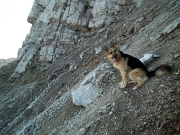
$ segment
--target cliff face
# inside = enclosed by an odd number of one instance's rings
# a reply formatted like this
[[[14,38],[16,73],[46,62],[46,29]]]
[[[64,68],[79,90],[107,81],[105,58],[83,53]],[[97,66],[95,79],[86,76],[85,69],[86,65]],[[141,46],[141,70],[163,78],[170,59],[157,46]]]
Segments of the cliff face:
[[[171,1],[167,0],[162,0],[158,1],[154,0],[92,0],[35,0],[32,8],[27,19],[32,25],[31,29],[18,53],[18,60],[5,66],[0,69],[0,134],[13,135],[11,134],[26,135],[40,135],[45,134],[52,135],[56,134],[60,135],[85,134],[106,134],[111,135],[122,134],[164,134],[171,135],[180,133],[180,112],[179,108],[180,88],[179,78],[180,72],[180,49],[179,45],[180,33],[179,29],[180,19],[180,2],[175,0]],[[103,48],[111,44],[115,44],[119,49],[140,59],[145,53],[160,54],[161,58],[156,58],[151,62],[146,65],[150,71],[161,64],[169,64],[173,70],[170,75],[152,78],[141,88],[136,91],[132,90],[133,86],[131,83],[125,89],[121,89],[119,84],[121,77],[119,73],[106,58]]]
[[[113,1],[108,0],[98,1],[80,1],[72,0],[66,1],[62,0],[56,1],[58,0],[53,0],[49,1],[45,0],[38,1],[35,0],[31,11],[28,17],[27,21],[33,25],[30,32],[27,36],[25,41],[23,43],[23,47],[19,50],[18,55],[18,59],[20,62],[18,66],[15,71],[15,73],[12,77],[17,76],[16,74],[20,74],[24,72],[31,64],[35,60],[39,62],[52,62],[67,54],[75,45],[83,44],[83,40],[88,36],[90,37],[92,33],[87,32],[93,29],[98,29],[109,26],[113,22],[119,20],[119,16],[117,16],[122,10],[121,5],[131,4],[130,0],[128,2],[124,0],[120,1],[113,0]]]

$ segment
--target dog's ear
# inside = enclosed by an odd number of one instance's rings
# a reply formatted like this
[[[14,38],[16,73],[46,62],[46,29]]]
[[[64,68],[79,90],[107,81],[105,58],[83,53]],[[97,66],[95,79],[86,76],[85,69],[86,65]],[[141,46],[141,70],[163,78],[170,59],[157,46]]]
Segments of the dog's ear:
[[[106,46],[104,48],[106,52],[107,54],[109,49],[107,46]]]
[[[115,48],[116,50],[116,46],[113,44],[112,43],[111,48]]]

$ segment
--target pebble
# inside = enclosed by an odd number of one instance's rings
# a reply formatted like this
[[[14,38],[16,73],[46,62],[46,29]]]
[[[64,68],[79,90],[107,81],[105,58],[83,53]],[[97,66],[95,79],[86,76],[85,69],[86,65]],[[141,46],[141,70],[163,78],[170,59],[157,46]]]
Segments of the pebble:
[[[111,112],[109,112],[110,117],[113,113],[112,110]]]
[[[105,35],[105,38],[107,38],[111,35],[112,31],[108,28]]]
[[[146,123],[148,122],[143,122],[144,125],[148,124]]]
[[[174,54],[174,58],[178,58],[180,55],[180,54],[176,54],[175,56]]]
[[[150,90],[150,93],[153,94],[155,92],[152,90]]]
[[[107,106],[105,105],[101,107],[100,106],[100,111],[99,112],[104,114],[107,113]]]

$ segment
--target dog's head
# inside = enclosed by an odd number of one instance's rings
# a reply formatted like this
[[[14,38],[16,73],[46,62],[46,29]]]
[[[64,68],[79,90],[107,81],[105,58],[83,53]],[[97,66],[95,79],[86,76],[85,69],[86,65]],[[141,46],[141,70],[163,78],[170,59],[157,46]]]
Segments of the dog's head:
[[[118,62],[120,60],[121,56],[120,52],[119,51],[115,46],[111,46],[109,49],[109,47],[105,47],[107,58],[108,56],[108,59],[114,63]]]

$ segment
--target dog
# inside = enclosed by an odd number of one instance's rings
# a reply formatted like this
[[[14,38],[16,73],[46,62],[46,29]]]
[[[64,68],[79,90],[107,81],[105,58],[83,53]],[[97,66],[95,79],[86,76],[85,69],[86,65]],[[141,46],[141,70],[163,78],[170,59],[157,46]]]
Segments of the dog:
[[[121,88],[125,88],[127,85],[127,75],[129,72],[129,78],[132,80],[128,83],[137,83],[137,85],[132,89],[135,90],[143,86],[150,76],[151,77],[152,77],[156,75],[162,75],[170,73],[171,69],[169,65],[161,65],[156,68],[152,71],[148,71],[146,67],[139,59],[132,56],[124,53],[119,50],[118,50],[114,45],[109,48],[110,47],[105,47],[106,53],[106,54],[108,58],[113,64],[113,66],[121,72],[122,80],[121,84],[120,82]]]

